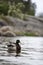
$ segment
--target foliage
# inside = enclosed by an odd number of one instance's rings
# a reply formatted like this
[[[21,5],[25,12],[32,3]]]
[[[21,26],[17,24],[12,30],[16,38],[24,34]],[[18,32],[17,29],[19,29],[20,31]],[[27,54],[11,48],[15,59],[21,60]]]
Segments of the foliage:
[[[39,36],[34,33],[30,32],[31,33],[27,32],[16,32],[14,33],[18,36]]]
[[[26,33],[25,31],[24,35],[27,36],[39,36],[37,35],[36,34],[31,32],[32,33]]]
[[[22,18],[21,17],[20,15],[25,14],[28,15],[35,15],[35,8],[36,8],[34,3],[32,4],[31,0],[26,0],[28,1],[24,0],[1,0],[3,1],[0,5],[0,14],[9,15],[16,17]],[[10,2],[10,3],[9,4],[9,2]],[[6,5],[6,3],[7,3],[7,4]],[[25,15],[23,15],[23,16],[24,16]]]
[[[2,14],[7,15],[8,13],[9,8],[8,4],[4,3],[1,3],[0,6],[0,14]]]
[[[20,19],[24,19],[24,14],[22,12],[22,8],[24,7],[23,3],[18,3],[16,6],[15,3],[12,7],[12,4],[9,8],[8,15],[20,18]]]

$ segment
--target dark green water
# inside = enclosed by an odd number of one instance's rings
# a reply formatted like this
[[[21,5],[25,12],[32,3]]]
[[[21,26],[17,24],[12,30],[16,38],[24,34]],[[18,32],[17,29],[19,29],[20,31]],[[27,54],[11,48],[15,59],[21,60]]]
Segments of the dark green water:
[[[15,37],[9,38],[11,37],[6,38],[4,37],[0,37],[0,65],[43,65],[43,37]],[[19,57],[15,57],[15,53],[8,53],[7,50],[7,42],[11,41],[14,42],[18,39],[20,39],[21,43],[20,44],[22,49],[21,53]],[[2,42],[2,43],[1,44],[1,42]]]

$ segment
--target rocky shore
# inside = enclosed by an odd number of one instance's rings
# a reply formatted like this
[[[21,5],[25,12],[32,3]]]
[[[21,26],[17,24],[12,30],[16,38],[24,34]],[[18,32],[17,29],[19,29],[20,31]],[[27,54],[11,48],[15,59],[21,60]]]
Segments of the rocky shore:
[[[41,18],[33,16],[29,16],[25,19],[27,20],[21,20],[23,19],[16,18],[9,16],[2,16],[4,17],[0,18],[0,36],[14,37],[15,36],[43,36],[43,18]]]

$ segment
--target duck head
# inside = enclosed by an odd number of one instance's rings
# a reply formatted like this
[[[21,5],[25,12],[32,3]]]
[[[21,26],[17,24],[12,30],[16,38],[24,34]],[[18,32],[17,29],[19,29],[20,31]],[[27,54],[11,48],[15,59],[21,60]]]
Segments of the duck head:
[[[17,45],[19,42],[20,44],[20,40],[16,40]]]

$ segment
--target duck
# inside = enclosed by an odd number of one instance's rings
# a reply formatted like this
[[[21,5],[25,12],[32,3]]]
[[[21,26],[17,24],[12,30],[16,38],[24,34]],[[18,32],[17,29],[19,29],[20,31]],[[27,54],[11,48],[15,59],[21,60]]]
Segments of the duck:
[[[20,56],[19,55],[21,52],[21,47],[19,43],[20,43],[20,40],[16,40],[16,45],[15,43],[16,47],[16,56]]]
[[[9,42],[8,46],[7,44],[7,50],[8,48],[7,52],[10,53],[14,53],[16,49],[15,43],[14,45],[13,42]]]
[[[19,43],[20,43],[20,40],[16,40],[16,43],[13,42],[13,45],[11,41],[9,45],[7,45],[8,49],[9,54],[10,53],[14,53],[15,52],[17,57],[18,56],[19,56],[21,52],[21,47]]]

